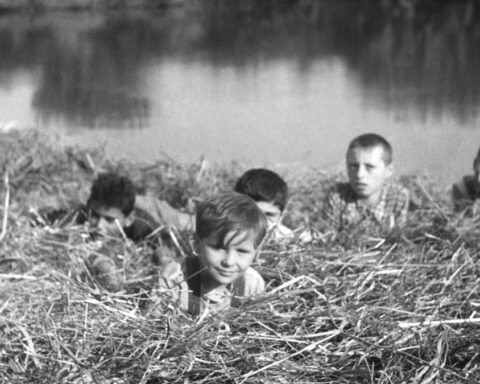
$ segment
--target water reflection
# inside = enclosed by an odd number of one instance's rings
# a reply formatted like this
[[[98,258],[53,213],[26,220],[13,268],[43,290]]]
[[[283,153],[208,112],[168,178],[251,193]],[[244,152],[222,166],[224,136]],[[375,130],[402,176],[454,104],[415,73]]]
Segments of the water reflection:
[[[359,99],[362,107],[393,114],[395,120],[413,119],[419,121],[455,119],[455,128],[472,127],[478,118],[480,91],[480,39],[479,8],[474,1],[439,4],[423,9],[408,8],[393,1],[370,2],[356,1],[280,1],[273,7],[267,2],[213,1],[185,9],[173,9],[152,13],[117,13],[99,14],[83,13],[4,16],[0,18],[0,90],[18,87],[15,78],[28,76],[32,78],[31,121],[40,121],[42,125],[63,124],[73,130],[81,128],[139,128],[161,125],[164,130],[167,120],[159,120],[159,115],[168,116],[175,97],[191,101],[196,88],[195,78],[202,78],[202,90],[195,94],[196,100],[210,97],[218,103],[212,90],[229,98],[225,103],[247,106],[253,101],[266,109],[279,94],[290,90],[267,89],[262,79],[274,82],[278,68],[285,68],[277,76],[279,87],[286,76],[295,77],[298,87],[291,99],[285,98],[285,105],[297,105],[299,111],[310,102],[311,108],[320,101],[308,99],[314,94],[324,94],[326,98],[339,90],[323,88],[318,79],[325,63],[331,65],[331,73],[349,82],[344,104],[345,115],[355,108],[348,100]],[[223,74],[234,72],[238,84],[222,94]],[[251,71],[258,73],[247,92],[256,94],[253,98],[231,91],[252,80]],[[199,111],[189,122],[187,113],[173,124],[195,126],[202,115]],[[304,136],[313,134],[315,121],[307,121],[309,131]],[[189,84],[177,80],[188,75],[193,76]],[[209,105],[202,104],[206,114],[211,114]],[[181,72],[172,63],[184,65]],[[311,113],[313,118],[319,118],[309,109],[304,115]],[[196,108],[195,102],[184,108]],[[173,90],[180,83],[183,90]]]
[[[150,116],[148,95],[142,95],[143,68],[166,57],[177,56],[184,60],[206,60],[210,65],[242,67],[255,65],[262,61],[296,57],[299,72],[306,72],[317,59],[340,56],[358,76],[364,87],[364,92],[382,102],[387,109],[409,108],[424,116],[450,111],[461,121],[477,116],[480,90],[479,61],[480,26],[474,22],[478,13],[472,1],[440,7],[413,16],[407,10],[363,2],[311,2],[299,6],[297,2],[283,2],[283,6],[273,7],[257,2],[239,8],[224,2],[209,2],[201,9],[182,12],[175,10],[159,14],[116,15],[96,16],[74,14],[70,16],[5,17],[0,21],[0,76],[1,84],[8,84],[12,72],[24,69],[39,70],[39,78],[33,104],[44,120],[59,116],[78,126],[143,127]]]

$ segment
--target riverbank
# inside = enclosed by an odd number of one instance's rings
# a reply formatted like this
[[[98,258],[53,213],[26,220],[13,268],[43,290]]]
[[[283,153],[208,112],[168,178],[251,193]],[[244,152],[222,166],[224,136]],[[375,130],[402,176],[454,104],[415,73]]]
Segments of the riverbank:
[[[319,383],[400,383],[405,382],[472,383],[480,381],[478,316],[480,272],[478,258],[480,229],[477,220],[456,216],[451,211],[446,193],[424,177],[404,176],[401,181],[417,195],[417,209],[409,214],[410,226],[392,234],[337,236],[317,229],[322,227],[320,212],[325,189],[340,176],[325,174],[318,169],[297,167],[282,172],[291,189],[288,223],[293,227],[311,227],[314,240],[308,243],[267,244],[260,254],[257,267],[267,282],[267,295],[238,308],[233,308],[216,317],[192,319],[176,311],[175,306],[166,299],[164,309],[154,317],[145,314],[142,305],[155,278],[155,272],[145,251],[128,243],[120,243],[110,250],[126,282],[126,289],[110,293],[95,284],[83,261],[95,248],[87,239],[84,228],[60,228],[43,224],[32,226],[31,219],[37,209],[46,206],[59,207],[84,201],[96,171],[115,170],[127,173],[135,182],[140,192],[153,194],[166,199],[174,206],[183,207],[192,199],[200,199],[214,192],[231,188],[236,177],[244,171],[241,165],[210,165],[205,162],[181,165],[167,159],[147,164],[107,158],[101,149],[60,148],[54,139],[38,136],[35,132],[13,131],[0,137],[0,163],[4,182],[0,190],[0,218],[5,218],[0,245],[0,382],[5,383],[220,383]]]

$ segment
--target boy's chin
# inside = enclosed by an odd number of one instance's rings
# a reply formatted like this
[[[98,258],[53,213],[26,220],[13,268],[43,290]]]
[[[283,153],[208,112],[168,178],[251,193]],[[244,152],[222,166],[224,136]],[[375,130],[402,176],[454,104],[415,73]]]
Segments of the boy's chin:
[[[230,276],[226,276],[222,275],[217,272],[214,275],[210,274],[210,277],[216,284],[221,285],[227,285],[233,283],[239,276],[240,275],[236,274]]]
[[[368,199],[371,194],[364,188],[356,188],[354,187],[353,189],[355,193],[356,196],[361,199]]]

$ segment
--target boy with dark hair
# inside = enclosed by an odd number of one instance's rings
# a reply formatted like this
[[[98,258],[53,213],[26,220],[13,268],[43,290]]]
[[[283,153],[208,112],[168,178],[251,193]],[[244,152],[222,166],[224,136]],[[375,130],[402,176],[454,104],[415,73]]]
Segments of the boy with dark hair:
[[[229,192],[208,198],[198,206],[196,217],[196,238],[199,255],[187,257],[184,262],[181,276],[170,278],[175,282],[159,286],[171,292],[171,286],[177,286],[174,296],[178,296],[178,301],[181,308],[192,314],[197,315],[206,311],[216,312],[232,305],[238,305],[243,298],[256,295],[264,291],[265,285],[263,278],[251,266],[258,252],[258,248],[265,236],[267,229],[267,221],[264,215],[251,198],[234,192]]]
[[[408,191],[400,185],[392,183],[390,179],[393,173],[393,153],[391,145],[382,137],[376,134],[370,133],[359,136],[350,142],[346,155],[347,171],[349,183],[338,183],[328,194],[324,206],[324,216],[330,226],[340,230],[353,226],[373,224],[378,227],[388,229],[405,224],[408,207],[409,197]]]
[[[125,236],[134,241],[140,241],[144,240],[160,227],[169,227],[173,226],[180,230],[193,230],[193,216],[177,211],[166,202],[152,197],[137,195],[133,183],[128,177],[113,173],[104,173],[99,175],[92,185],[86,208],[88,222],[95,232],[105,237],[117,238]],[[88,256],[87,265],[91,273],[101,285],[110,290],[116,290],[122,285],[118,272],[112,259],[100,251]],[[170,257],[174,252],[167,247],[154,243],[156,249],[152,259],[160,269],[166,265],[159,265],[159,261]]]
[[[193,230],[193,216],[176,210],[166,202],[153,197],[137,195],[132,181],[127,177],[112,173],[105,173],[99,175],[93,183],[87,203],[88,220],[91,226],[95,228],[101,235],[116,237],[122,235],[122,231],[129,238],[135,241],[139,241],[144,239],[159,227],[164,226],[174,226],[180,230]]]
[[[251,197],[266,216],[268,222],[269,228],[275,227],[274,237],[278,239],[290,238],[294,235],[290,229],[281,224],[282,215],[286,205],[288,191],[286,182],[276,173],[267,169],[258,168],[246,171],[237,181],[234,191]]]
[[[474,215],[479,211],[480,197],[480,147],[473,162],[473,174],[469,175],[466,175],[452,186],[452,199],[454,204],[455,210],[460,211],[469,208]]]

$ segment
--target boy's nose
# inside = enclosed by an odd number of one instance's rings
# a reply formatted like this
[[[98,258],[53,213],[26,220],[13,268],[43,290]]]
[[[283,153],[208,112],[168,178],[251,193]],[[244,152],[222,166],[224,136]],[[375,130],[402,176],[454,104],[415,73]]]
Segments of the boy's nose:
[[[365,167],[361,166],[359,166],[357,172],[357,177],[360,178],[364,177],[366,173],[366,171]]]
[[[222,261],[223,265],[226,266],[230,267],[235,265],[235,252],[233,251],[228,250],[225,252],[225,256]]]

